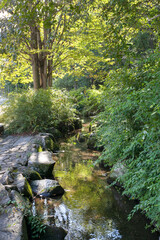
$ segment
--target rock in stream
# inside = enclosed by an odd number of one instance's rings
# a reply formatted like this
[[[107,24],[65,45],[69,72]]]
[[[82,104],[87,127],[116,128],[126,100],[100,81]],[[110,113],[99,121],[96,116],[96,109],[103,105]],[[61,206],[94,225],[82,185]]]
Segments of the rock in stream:
[[[33,193],[38,196],[46,198],[50,198],[55,197],[61,195],[65,194],[64,193],[64,190],[59,184],[56,180],[46,179],[42,179],[44,180],[39,180],[31,181],[31,185]]]

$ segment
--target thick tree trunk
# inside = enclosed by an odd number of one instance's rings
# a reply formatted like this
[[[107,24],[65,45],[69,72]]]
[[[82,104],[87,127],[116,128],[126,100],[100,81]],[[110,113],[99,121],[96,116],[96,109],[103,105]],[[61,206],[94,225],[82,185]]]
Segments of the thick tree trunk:
[[[40,77],[40,87],[44,89],[48,88],[47,87],[47,62],[46,58],[42,58],[40,62],[39,63]]]
[[[33,76],[34,88],[35,90],[40,88],[40,78],[39,73],[39,69],[38,65],[39,67],[38,60],[38,54],[36,53],[37,54],[33,54],[32,57],[32,68]]]

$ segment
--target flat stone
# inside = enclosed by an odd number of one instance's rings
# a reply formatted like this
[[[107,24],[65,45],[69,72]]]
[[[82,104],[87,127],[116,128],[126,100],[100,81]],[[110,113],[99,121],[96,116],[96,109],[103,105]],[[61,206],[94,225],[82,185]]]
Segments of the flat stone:
[[[52,173],[55,162],[52,157],[52,153],[47,151],[42,151],[44,152],[32,153],[28,161],[28,166],[35,170],[36,171],[43,177],[48,177],[46,178],[53,177]]]
[[[44,179],[42,180],[36,180],[31,182],[31,185],[33,193],[39,196],[46,198],[53,197],[61,195],[65,194],[64,193],[64,189],[59,185],[58,181],[49,179]]]

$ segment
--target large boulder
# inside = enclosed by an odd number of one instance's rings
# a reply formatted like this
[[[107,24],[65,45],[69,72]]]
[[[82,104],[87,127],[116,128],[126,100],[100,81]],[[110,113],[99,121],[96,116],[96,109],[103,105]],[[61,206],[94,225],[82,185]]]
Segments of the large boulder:
[[[44,180],[36,180],[31,182],[31,185],[33,193],[38,196],[46,198],[50,198],[55,197],[61,195],[65,194],[64,193],[64,190],[59,184],[56,180],[46,179],[42,179]]]
[[[3,240],[28,240],[27,229],[25,219],[23,214],[22,211],[11,205],[6,208],[5,207],[5,211],[2,211],[0,215],[0,239]]]
[[[52,153],[47,151],[41,151],[43,152],[33,153],[32,153],[30,157],[28,162],[28,166],[32,168],[34,170],[38,172],[41,176],[41,177],[45,177],[48,178],[53,177],[52,173],[55,162],[52,157]]]
[[[32,198],[32,190],[30,185],[27,180],[22,174],[18,174],[15,179],[14,185],[16,185],[18,189],[19,192],[25,196],[30,198],[31,196]]]
[[[124,175],[126,171],[126,167],[121,163],[117,163],[112,167],[111,171],[108,176],[107,181],[109,183],[115,182],[115,185],[119,186],[117,187],[122,187],[118,180]]]
[[[11,200],[9,196],[8,191],[6,191],[4,186],[0,183],[0,207],[1,205],[0,212],[0,240],[28,240],[27,231],[24,216],[21,210],[20,210],[13,205],[9,205]]]

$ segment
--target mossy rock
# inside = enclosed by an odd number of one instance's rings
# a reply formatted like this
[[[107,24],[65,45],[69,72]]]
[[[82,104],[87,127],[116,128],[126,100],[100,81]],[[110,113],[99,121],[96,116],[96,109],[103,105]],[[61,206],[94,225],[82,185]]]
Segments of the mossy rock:
[[[29,197],[29,198],[33,196],[32,191],[32,189],[29,183],[28,182],[26,178],[25,181],[24,192],[24,196]]]
[[[25,196],[29,198],[33,196],[31,187],[29,183],[25,177],[21,174],[18,174],[16,177],[14,184],[17,186],[19,192]]]
[[[39,147],[38,152],[41,147],[42,151],[51,151],[53,152],[59,150],[59,145],[55,139],[53,135],[54,134],[48,133],[40,133],[37,138],[37,140],[39,143]]]
[[[27,178],[28,181],[35,180],[41,180],[42,178],[38,172],[32,169],[28,168],[25,168],[27,169],[23,171],[23,176]]]
[[[27,228],[26,224],[25,217],[22,211],[21,211],[16,207],[14,205],[10,205],[6,207],[4,212],[1,214],[0,215],[0,239],[3,240],[28,240]]]
[[[53,154],[51,152],[45,151],[41,151],[43,152],[33,153],[32,153],[29,159],[28,164],[29,168],[31,168],[39,173],[42,178],[53,178],[53,173],[52,175],[53,169],[55,162],[52,157]]]

